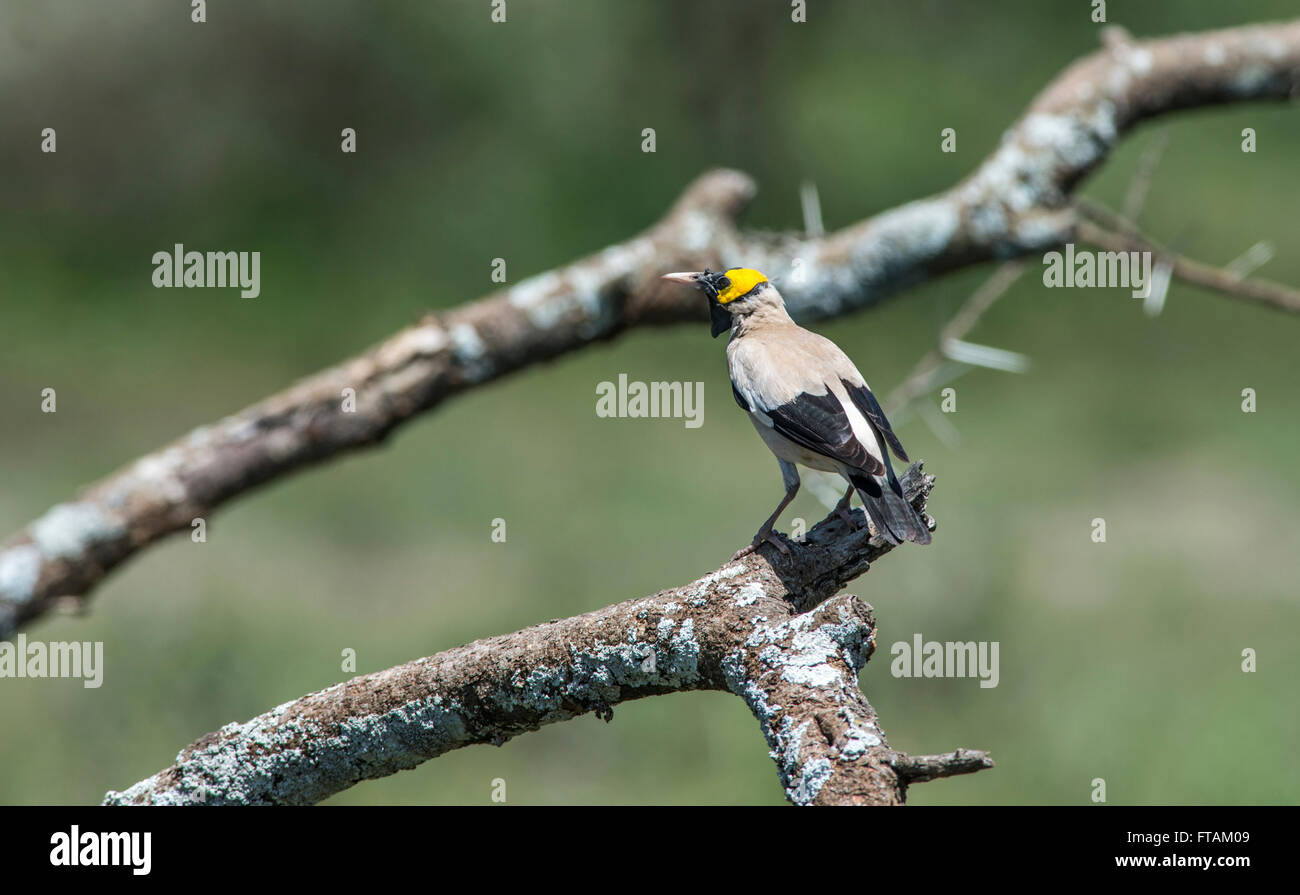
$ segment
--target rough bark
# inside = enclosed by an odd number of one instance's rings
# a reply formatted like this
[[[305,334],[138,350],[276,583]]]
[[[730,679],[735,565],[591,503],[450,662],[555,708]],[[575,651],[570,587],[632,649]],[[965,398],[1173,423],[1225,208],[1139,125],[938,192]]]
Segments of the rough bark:
[[[869,307],[909,284],[988,259],[1042,252],[1076,236],[1072,191],[1135,123],[1179,109],[1259,99],[1285,100],[1300,95],[1300,20],[1134,42],[1119,29],[1108,30],[1107,46],[1070,66],[1043,91],[974,174],[942,194],[893,209],[837,232],[818,238],[741,231],[734,221],[756,190],[745,174],[714,171],[694,182],[661,223],[623,244],[519,283],[482,300],[433,315],[358,356],[136,461],[50,511],[0,546],[0,637],[6,637],[65,598],[83,598],[104,576],[131,555],[256,486],[350,450],[378,443],[403,422],[455,395],[515,371],[617,335],[630,327],[705,319],[704,304],[689,290],[674,288],[655,279],[662,271],[741,263],[762,269],[778,281],[795,317],[805,320],[837,316]],[[356,389],[356,413],[341,412],[343,388]]]
[[[909,782],[993,766],[985,753],[962,751],[960,763],[944,756],[907,757],[890,749],[875,713],[858,685],[858,673],[876,648],[872,609],[850,594],[832,595],[892,548],[834,518],[817,527],[785,557],[767,545],[684,586],[474,643],[349,681],[280,706],[248,722],[230,724],[183,749],[173,766],[121,792],[109,792],[106,805],[312,804],[366,779],[386,776],[466,745],[504,742],[524,732],[591,712],[609,720],[617,704],[642,697],[685,690],[718,690],[740,695],[753,712],[771,749],[787,797],[796,804],[902,804]],[[902,478],[908,495],[922,511],[933,482],[916,464]]]

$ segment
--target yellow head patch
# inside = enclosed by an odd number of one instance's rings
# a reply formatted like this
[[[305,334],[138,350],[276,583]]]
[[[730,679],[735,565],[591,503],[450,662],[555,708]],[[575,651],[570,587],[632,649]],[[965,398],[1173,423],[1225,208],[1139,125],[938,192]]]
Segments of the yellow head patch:
[[[767,282],[767,278],[757,270],[744,268],[733,268],[724,272],[726,278],[730,281],[730,285],[725,289],[719,290],[717,301],[721,304],[726,304],[745,295],[760,283]]]

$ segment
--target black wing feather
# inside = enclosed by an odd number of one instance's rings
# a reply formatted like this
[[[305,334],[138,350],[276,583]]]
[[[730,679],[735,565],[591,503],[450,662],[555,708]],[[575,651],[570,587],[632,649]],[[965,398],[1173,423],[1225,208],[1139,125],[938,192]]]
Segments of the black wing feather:
[[[743,411],[749,412],[750,408],[748,403],[733,382],[732,385],[733,395],[737,403]]]
[[[854,434],[851,424],[838,398],[828,390],[827,394],[817,395],[802,392],[794,400],[764,412],[772,420],[775,431],[802,447],[856,469],[861,469],[875,475],[885,475],[885,466],[867,451]]]
[[[866,385],[855,386],[846,381],[841,380],[848,393],[861,412],[865,415],[900,460],[910,462],[908,457],[893,430],[884,412],[874,395]]]

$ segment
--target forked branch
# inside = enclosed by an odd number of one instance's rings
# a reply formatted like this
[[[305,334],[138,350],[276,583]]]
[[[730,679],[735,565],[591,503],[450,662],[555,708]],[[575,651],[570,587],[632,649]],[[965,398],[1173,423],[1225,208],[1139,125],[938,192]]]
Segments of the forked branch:
[[[752,710],[770,747],[787,797],[796,804],[902,804],[909,783],[993,766],[986,753],[962,750],[950,756],[908,757],[890,749],[874,710],[858,686],[858,674],[876,647],[872,609],[851,595],[833,595],[892,548],[835,518],[815,528],[784,557],[769,544],[682,587],[477,642],[342,683],[278,707],[244,724],[231,723],[182,750],[173,766],[121,792],[109,792],[106,805],[312,804],[366,779],[382,777],[470,744],[500,744],[522,733],[591,712],[609,720],[617,704],[642,697],[686,690],[717,690],[739,695]],[[915,464],[901,479],[908,496],[921,511],[934,481]]]

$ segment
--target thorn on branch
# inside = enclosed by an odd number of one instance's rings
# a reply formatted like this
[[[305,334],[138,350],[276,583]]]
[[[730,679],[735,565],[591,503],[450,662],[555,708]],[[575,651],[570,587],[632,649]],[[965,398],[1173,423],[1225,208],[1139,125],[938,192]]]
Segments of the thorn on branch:
[[[1129,220],[1100,204],[1081,198],[1074,203],[1080,217],[1075,228],[1079,239],[1106,251],[1119,252],[1148,252],[1169,266],[1172,276],[1184,282],[1234,297],[1255,302],[1294,313],[1300,313],[1300,290],[1266,280],[1239,276],[1232,271],[1188,258],[1157,242],[1142,232]]]

